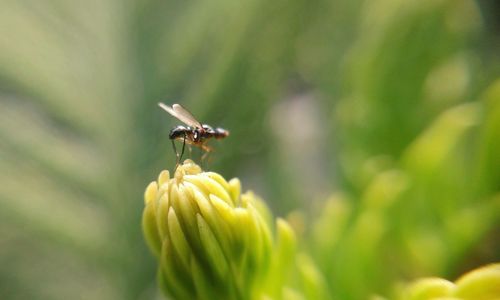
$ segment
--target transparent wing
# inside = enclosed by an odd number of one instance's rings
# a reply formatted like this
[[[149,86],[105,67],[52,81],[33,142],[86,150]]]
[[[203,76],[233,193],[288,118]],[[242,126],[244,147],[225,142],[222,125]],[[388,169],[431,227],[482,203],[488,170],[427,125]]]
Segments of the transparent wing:
[[[174,104],[170,107],[161,102],[157,104],[163,109],[173,116],[187,125],[193,127],[202,128],[202,124],[187,110],[180,105],[178,104]]]

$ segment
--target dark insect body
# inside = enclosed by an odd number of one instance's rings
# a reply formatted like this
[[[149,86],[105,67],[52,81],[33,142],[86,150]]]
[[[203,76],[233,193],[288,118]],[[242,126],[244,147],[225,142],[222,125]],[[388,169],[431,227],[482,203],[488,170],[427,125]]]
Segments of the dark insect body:
[[[215,128],[205,124],[201,124],[191,113],[179,104],[173,104],[171,108],[163,103],[159,103],[159,106],[173,116],[184,123],[189,126],[178,125],[169,132],[169,138],[172,142],[172,145],[177,158],[176,166],[179,164],[184,152],[186,144],[195,146],[206,152],[204,156],[213,151],[213,148],[207,145],[207,141],[213,138],[220,139],[227,137],[229,135],[229,131],[219,127]],[[175,145],[175,139],[183,142],[182,150],[180,156]]]

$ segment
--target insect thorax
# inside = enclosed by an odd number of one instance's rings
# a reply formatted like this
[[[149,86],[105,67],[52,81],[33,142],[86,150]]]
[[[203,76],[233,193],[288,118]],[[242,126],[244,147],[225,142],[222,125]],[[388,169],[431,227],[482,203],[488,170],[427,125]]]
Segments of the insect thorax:
[[[170,131],[169,135],[169,139],[173,139],[182,138],[186,136],[187,137],[192,130],[191,128],[180,125],[175,127]]]

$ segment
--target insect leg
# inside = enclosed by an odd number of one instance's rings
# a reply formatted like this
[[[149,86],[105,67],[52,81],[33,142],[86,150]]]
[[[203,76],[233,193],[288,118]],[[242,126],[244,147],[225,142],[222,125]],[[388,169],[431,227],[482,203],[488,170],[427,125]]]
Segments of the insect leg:
[[[193,156],[193,153],[191,145],[189,145],[188,148],[189,154],[189,156],[192,160]]]
[[[186,135],[184,132],[183,139],[183,144],[181,152],[180,157],[178,157],[178,161],[177,164],[179,164],[181,160],[185,150],[186,140]]]
[[[173,149],[175,154],[176,154],[176,165],[174,169],[174,173],[175,171],[176,170],[178,165],[179,165],[180,160],[179,155],[179,153],[178,153],[176,148],[174,139],[171,140]]]
[[[213,148],[205,144],[201,144],[200,149],[201,147],[202,152],[204,152],[200,159],[202,164],[205,162],[206,162],[206,166],[208,166],[209,160],[205,160],[209,157],[209,155],[213,150]]]

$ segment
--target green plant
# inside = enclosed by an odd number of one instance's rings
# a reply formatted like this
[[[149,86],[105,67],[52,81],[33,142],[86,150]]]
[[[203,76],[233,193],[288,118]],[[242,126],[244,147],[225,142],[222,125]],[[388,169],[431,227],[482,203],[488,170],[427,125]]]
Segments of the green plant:
[[[297,251],[283,284],[277,284],[284,299],[365,299],[373,295],[392,295],[394,282],[432,276],[451,278],[482,265],[499,261],[500,123],[500,66],[495,1],[453,0],[371,0],[209,1],[117,0],[62,1],[0,0],[0,266],[0,299],[22,299],[63,300],[78,296],[85,299],[153,299],[160,296],[153,277],[157,266],[144,243],[140,227],[142,207],[141,194],[152,175],[175,164],[167,130],[178,124],[157,109],[156,102],[181,103],[202,121],[229,129],[232,135],[217,146],[209,168],[229,178],[239,177],[244,185],[262,195],[273,214],[286,217],[295,230]],[[273,220],[269,222],[273,243],[280,244]],[[265,286],[267,296],[280,295]]]
[[[272,217],[264,203],[252,193],[239,194],[241,188],[239,180],[233,179],[228,182],[219,174],[211,172],[204,172],[190,160],[186,160],[183,164],[177,167],[174,175],[171,179],[167,170],[160,173],[158,180],[149,185],[145,193],[145,207],[143,215],[143,231],[150,248],[159,260],[158,281],[164,291],[175,299],[250,299],[262,299],[271,296],[277,300],[281,295],[288,262],[293,257],[294,243],[294,233],[285,221],[278,219],[276,223],[276,235],[272,231]]]

